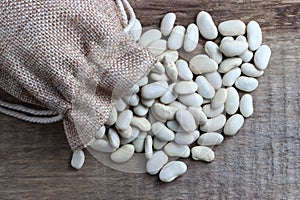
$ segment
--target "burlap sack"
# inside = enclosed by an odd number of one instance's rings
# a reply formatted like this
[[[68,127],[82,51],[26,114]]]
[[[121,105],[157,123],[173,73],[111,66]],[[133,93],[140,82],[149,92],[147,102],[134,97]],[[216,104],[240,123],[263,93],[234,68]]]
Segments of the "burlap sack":
[[[63,115],[63,122],[67,138],[72,150],[83,148],[92,141],[96,132],[104,123],[109,116],[113,102],[128,91],[131,86],[148,72],[154,63],[154,56],[136,43],[124,32],[120,14],[113,0],[2,0],[0,7],[0,87],[12,95],[25,102],[46,107]]]

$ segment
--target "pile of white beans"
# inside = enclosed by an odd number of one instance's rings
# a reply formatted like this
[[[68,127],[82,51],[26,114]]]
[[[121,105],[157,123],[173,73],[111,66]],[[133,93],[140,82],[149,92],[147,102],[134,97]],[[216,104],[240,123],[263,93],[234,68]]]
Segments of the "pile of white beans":
[[[174,161],[168,162],[169,157],[191,158],[195,160],[210,162],[214,160],[215,155],[212,149],[214,145],[220,145],[226,136],[233,136],[243,127],[244,119],[253,115],[253,97],[248,93],[255,90],[258,86],[257,78],[262,76],[269,62],[271,51],[267,45],[262,45],[262,32],[258,22],[252,21],[247,24],[239,20],[230,20],[222,22],[217,27],[209,13],[202,11],[197,15],[196,24],[192,23],[186,28],[180,25],[174,26],[177,16],[173,13],[169,13],[164,16],[161,23],[160,29],[151,29],[143,33],[141,24],[137,19],[131,34],[136,41],[157,56],[157,62],[150,73],[133,86],[129,95],[119,100],[114,106],[109,119],[97,134],[95,140],[90,146],[94,150],[102,152],[111,153],[110,159],[116,163],[123,163],[129,161],[135,153],[144,153],[147,160],[145,164],[146,171],[151,175],[158,174],[161,181],[170,182],[187,171],[187,165],[181,161]],[[84,162],[84,154],[81,149],[73,153],[71,164],[76,169],[81,168]],[[196,52],[199,46],[199,38],[208,40],[204,47],[205,53],[201,54]],[[195,56],[187,61],[180,55],[183,51]],[[223,38],[218,44],[214,42],[220,33]]]

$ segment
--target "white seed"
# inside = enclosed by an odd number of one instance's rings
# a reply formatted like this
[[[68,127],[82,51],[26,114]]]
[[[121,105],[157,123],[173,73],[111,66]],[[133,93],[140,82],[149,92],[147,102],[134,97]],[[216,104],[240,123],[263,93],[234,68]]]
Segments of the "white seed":
[[[174,88],[175,92],[180,95],[191,94],[195,92],[196,90],[197,92],[198,87],[197,83],[196,83],[192,81],[181,81],[177,83]]]
[[[173,13],[167,13],[163,18],[161,22],[160,28],[161,32],[164,36],[168,36],[171,32],[174,26],[174,24],[176,20],[176,15]]]
[[[246,31],[246,25],[240,20],[229,20],[227,21],[222,22],[218,25],[218,29],[221,34],[225,36],[233,36],[244,35]]]
[[[120,144],[120,139],[118,134],[115,129],[111,128],[109,128],[108,131],[108,139],[110,143],[113,148],[119,148]]]
[[[243,60],[243,62],[247,63],[251,61],[253,57],[253,52],[248,50],[247,50],[242,54],[238,56]]]
[[[178,109],[178,108],[171,106],[166,106],[163,104],[159,103],[155,103],[151,110],[153,110],[154,114],[160,119],[163,121],[168,120],[173,120],[175,116],[175,114]]]
[[[249,45],[249,49],[252,51],[254,51],[258,49],[262,43],[262,32],[259,24],[255,21],[250,21],[247,25],[247,37]]]
[[[264,45],[260,46],[257,50],[254,55],[254,62],[256,67],[260,70],[265,70],[267,68],[271,54],[271,50],[267,45]]]
[[[193,23],[187,27],[186,33],[184,39],[184,50],[187,52],[191,52],[196,49],[198,43],[199,37],[199,31],[197,26]]]
[[[112,153],[110,157],[113,162],[118,163],[123,163],[127,161],[133,156],[134,152],[134,146],[130,144],[125,144],[127,145],[124,145],[120,148],[114,152]]]
[[[208,55],[211,58],[218,64],[220,64],[223,58],[221,51],[220,52],[219,47],[215,42],[209,41],[208,40],[205,44],[205,48],[204,46],[205,51]]]
[[[203,111],[206,115],[206,116],[210,118],[215,117],[221,114],[224,110],[224,104],[223,104],[219,107],[215,109],[212,109],[211,104],[207,104],[203,106]]]
[[[111,146],[111,145],[107,140],[103,139],[96,139],[92,144],[91,142],[90,147],[94,150],[105,153],[110,153],[115,151],[115,148]]]
[[[150,73],[150,78],[151,80],[156,82],[157,81],[168,81],[169,80],[168,76],[164,73],[159,74],[157,73]]]
[[[240,90],[247,92],[251,92],[255,90],[258,86],[258,82],[257,79],[251,77],[241,76],[236,80],[235,85],[235,87],[239,89]]]
[[[189,61],[189,67],[191,71],[195,74],[200,74],[212,72],[216,71],[218,69],[218,65],[213,59],[206,57],[201,56],[203,55],[198,55],[194,57]]]
[[[160,62],[156,62],[154,65],[153,70],[152,68],[151,72],[159,74],[165,73],[165,69],[164,65]]]
[[[166,57],[168,57],[169,60],[173,62],[176,62],[178,59],[179,55],[178,51],[174,50],[167,50],[162,54],[158,57],[159,62],[160,61],[162,60]]]
[[[117,118],[116,125],[117,129],[122,130],[126,130],[130,125],[130,123],[133,117],[133,112],[130,110],[126,110],[122,111],[119,115],[118,120]]]
[[[222,82],[223,80],[223,85],[228,87],[233,85],[237,79],[239,76],[240,78],[241,73],[241,69],[237,67],[233,69],[232,69],[225,74],[224,74],[223,78]]]
[[[130,29],[130,33],[132,36],[134,40],[134,41],[138,41],[142,33],[142,26],[139,20],[137,19],[136,18],[134,25],[132,29]]]
[[[73,152],[71,162],[71,166],[76,169],[78,169],[82,168],[83,165],[85,160],[85,156],[83,151],[81,150],[77,150]]]
[[[148,108],[148,107],[143,106],[145,105],[140,104],[137,106],[133,108],[135,109],[133,109],[135,114],[142,117],[147,115],[149,109]]]
[[[177,99],[178,95],[174,90],[174,88],[176,84],[177,83],[173,83],[169,85],[168,89],[163,96],[160,97],[160,101],[164,104],[169,104],[173,102]]]
[[[117,102],[116,101],[115,107],[117,110],[117,111],[121,112],[125,110],[127,106],[127,105],[122,99],[121,97]]]
[[[176,133],[174,141],[178,144],[183,145],[189,145],[193,143],[198,138],[200,134],[198,130],[196,130],[190,133],[180,132]]]
[[[241,70],[243,73],[244,74],[251,77],[259,77],[263,75],[264,71],[260,70],[257,69],[253,64],[249,63],[244,63],[243,65],[242,63]]]
[[[239,114],[234,114],[236,115],[232,115],[227,121],[224,127],[223,131],[225,135],[233,136],[234,135],[239,131],[242,126],[244,122],[244,118],[243,116]]]
[[[221,144],[224,139],[223,135],[219,133],[213,132],[207,132],[209,133],[205,133],[201,135],[198,139],[197,143],[202,146],[212,146]]]
[[[197,25],[202,36],[206,39],[211,40],[216,39],[216,38],[218,35],[218,31],[216,26],[212,18],[209,13],[205,12],[206,11],[201,11],[197,16],[196,23],[197,21]]]
[[[130,125],[127,129],[123,130],[118,129],[117,131],[120,135],[122,138],[126,138],[126,139],[131,137],[133,132],[132,128]]]
[[[227,41],[222,42],[219,49],[225,56],[230,57],[237,56],[243,54],[248,48],[248,43],[246,42],[235,40],[236,41],[231,41],[227,40]]]
[[[141,103],[145,106],[149,108],[155,103],[155,99],[141,99]]]
[[[240,111],[243,116],[247,118],[248,117],[250,117],[253,113],[253,99],[251,95],[250,94],[247,94],[243,95],[240,101]]]
[[[199,107],[203,103],[203,99],[199,94],[195,93],[191,94],[185,95],[180,95],[178,98],[180,102],[187,106],[194,106]]]
[[[145,139],[147,136],[147,132],[140,132],[140,133],[134,141],[132,142],[135,148],[135,151],[138,153],[142,152],[144,149]]]
[[[153,150],[152,148],[153,144],[153,140],[151,136],[149,135],[148,135],[145,140],[145,156],[147,159],[151,159],[153,155]]]
[[[169,120],[171,121],[167,121],[167,127],[171,130],[175,132],[178,132],[183,129],[180,128],[180,126],[176,120]]]
[[[177,50],[181,48],[183,44],[185,31],[185,27],[183,26],[178,25],[174,27],[169,37],[168,42],[168,48],[171,50]]]
[[[159,179],[164,182],[170,182],[177,178],[179,176],[183,175],[187,170],[187,165],[184,163],[180,161],[171,161],[171,162],[165,165],[162,169],[159,174]]]
[[[138,105],[140,101],[140,97],[136,94],[132,94],[134,95],[130,95],[123,97],[123,99],[125,103],[131,106],[136,106]]]
[[[208,120],[204,125],[200,126],[200,130],[204,132],[214,132],[219,130],[222,129],[225,124],[226,120],[226,118],[223,114],[219,114],[221,115],[214,117],[210,119],[208,119]]]
[[[149,174],[153,175],[157,174],[160,170],[168,161],[168,156],[162,151],[159,151],[155,152],[151,158],[151,159],[148,160],[146,164],[146,170]]]
[[[142,34],[142,35],[139,40],[139,44],[143,46],[143,47],[147,47],[148,45],[154,41],[159,40],[162,36],[161,32],[159,30],[155,29],[151,29],[149,30]]]
[[[175,63],[171,61],[171,62],[168,63],[165,68],[166,72],[166,73],[170,79],[174,81],[177,80],[178,76],[178,71]]]
[[[147,84],[148,82],[148,77],[145,77],[141,79],[136,83],[140,86],[138,87],[141,87]]]
[[[193,79],[193,74],[190,69],[189,70],[188,63],[184,60],[181,59],[176,61],[177,71],[178,69],[178,74],[179,78],[185,81],[188,81]]]
[[[221,73],[225,73],[236,67],[240,66],[242,63],[242,59],[240,58],[233,57],[235,58],[228,58],[222,61],[219,67],[218,71]]]
[[[198,88],[197,92],[204,98],[209,99],[213,98],[213,97],[215,94],[215,89],[213,87],[207,80],[204,76],[197,76],[196,81],[195,79],[196,84],[197,82]]]
[[[120,144],[122,145],[127,144],[133,141],[137,138],[140,133],[140,130],[138,128],[134,127],[132,127],[132,133],[130,137],[128,138],[121,138],[120,140]]]
[[[158,55],[162,54],[167,48],[167,42],[166,40],[160,39],[161,40],[157,40],[150,43],[147,47],[148,50],[152,53],[157,56]]]
[[[177,121],[182,129],[187,132],[191,132],[195,130],[196,128],[196,124],[194,119],[192,115],[189,111],[182,109],[181,109],[177,111],[175,115]]]
[[[234,87],[229,87],[225,90],[227,90],[227,99],[225,103],[225,109],[227,114],[232,115],[238,110],[239,104],[239,95],[237,91]]]
[[[146,99],[154,99],[160,97],[167,91],[168,87],[168,83],[165,81],[160,81],[156,82],[143,86],[141,90],[141,96]]]
[[[217,89],[221,88],[222,84],[222,78],[220,74],[220,72],[219,74],[216,70],[215,72],[207,73],[204,74],[204,75],[208,81],[214,88],[215,90],[219,90]]]
[[[96,133],[95,137],[96,139],[100,139],[104,137],[106,130],[105,126],[102,126]]]
[[[166,141],[162,141],[155,137],[154,138],[153,143],[153,147],[155,150],[159,150],[163,148],[168,142]]]
[[[118,114],[117,115],[117,111],[115,107],[116,106],[112,106],[111,112],[109,117],[107,121],[106,120],[105,124],[110,126],[114,124],[117,120]]]
[[[215,156],[214,152],[208,147],[204,146],[197,146],[193,147],[191,151],[192,155],[192,158],[195,160],[199,160],[203,161],[210,162],[214,160]]]
[[[214,109],[216,109],[222,106],[222,104],[223,106],[227,98],[227,90],[224,88],[220,88],[216,93],[212,100],[211,104],[211,108]]]
[[[152,124],[152,132],[156,137],[162,141],[172,141],[175,137],[174,132],[166,127],[163,123],[159,122],[156,122]]]
[[[190,107],[189,106],[188,111],[191,113],[195,120],[195,123],[198,125],[202,125],[206,123],[207,121],[207,117],[203,111],[202,111],[201,107]]]
[[[186,145],[181,145],[174,142],[169,142],[164,148],[165,153],[169,156],[181,157],[185,158],[189,157],[190,153],[190,148]]]
[[[133,117],[130,124],[133,126],[138,128],[139,130],[144,131],[150,131],[151,129],[151,125],[149,121],[144,117],[139,117],[133,116]]]

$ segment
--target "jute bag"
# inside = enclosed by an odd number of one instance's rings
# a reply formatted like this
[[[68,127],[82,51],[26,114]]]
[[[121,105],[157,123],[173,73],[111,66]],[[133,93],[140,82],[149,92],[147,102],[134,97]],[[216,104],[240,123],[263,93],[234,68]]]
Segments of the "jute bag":
[[[9,115],[17,117],[28,121],[45,123],[57,121],[62,119],[69,144],[72,150],[86,147],[93,139],[95,134],[109,117],[112,105],[117,99],[126,94],[132,86],[136,82],[148,73],[154,63],[155,59],[151,53],[133,41],[127,32],[134,22],[134,13],[126,0],[42,0],[7,0],[1,1],[0,8],[0,87],[7,92],[22,101],[50,109],[40,111],[0,101],[0,111]],[[129,13],[131,17],[128,23],[125,12]]]

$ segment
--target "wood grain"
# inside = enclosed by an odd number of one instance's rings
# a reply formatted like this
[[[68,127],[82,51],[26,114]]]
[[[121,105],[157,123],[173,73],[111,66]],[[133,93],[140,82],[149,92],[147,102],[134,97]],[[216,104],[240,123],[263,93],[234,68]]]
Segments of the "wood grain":
[[[239,134],[232,138],[227,138],[221,146],[215,148],[216,160],[209,164],[193,161],[189,159],[184,160],[188,166],[188,173],[169,184],[164,184],[158,181],[157,176],[150,176],[146,174],[130,174],[110,169],[99,162],[87,153],[85,166],[79,171],[72,170],[69,164],[71,154],[63,130],[62,123],[58,123],[46,125],[31,124],[2,115],[0,117],[0,199],[298,199],[300,195],[300,60],[300,1],[295,0],[287,1],[272,0],[268,1],[237,0],[233,1],[206,0],[200,1],[193,0],[157,1],[136,0],[131,2],[137,15],[145,26],[154,26],[158,24],[164,14],[171,11],[176,13],[178,18],[177,23],[185,25],[194,21],[198,11],[205,10],[210,12],[216,23],[229,19],[240,19],[246,22],[257,20],[263,29],[264,43],[270,45],[272,52],[272,56],[269,66],[263,77],[259,78],[259,88],[253,93],[255,112],[251,118],[246,120],[245,124]],[[5,93],[1,91],[1,97],[8,97]]]

